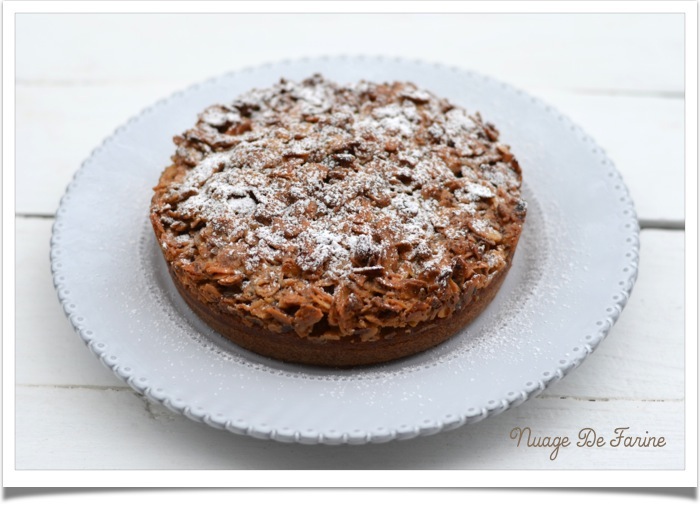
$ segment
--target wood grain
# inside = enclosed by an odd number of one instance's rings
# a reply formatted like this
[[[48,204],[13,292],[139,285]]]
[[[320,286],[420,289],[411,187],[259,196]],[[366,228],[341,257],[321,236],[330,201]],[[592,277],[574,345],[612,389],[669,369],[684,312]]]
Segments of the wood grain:
[[[127,83],[172,80],[195,82],[232,70],[291,57],[333,54],[378,54],[433,61],[469,68],[526,88],[545,86],[571,90],[590,90],[683,93],[683,15],[609,14],[605,15],[507,14],[381,14],[375,15],[319,14],[289,15],[281,14],[117,15],[63,14],[59,15],[21,15],[17,17],[17,78],[19,83]],[[39,32],[48,43],[36,43]]]

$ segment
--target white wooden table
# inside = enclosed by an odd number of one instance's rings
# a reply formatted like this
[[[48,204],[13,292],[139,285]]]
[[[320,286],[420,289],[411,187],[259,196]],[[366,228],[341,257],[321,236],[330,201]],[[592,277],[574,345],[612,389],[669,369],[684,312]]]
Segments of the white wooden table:
[[[683,21],[681,15],[377,15],[373,17],[358,15],[55,15],[19,15],[16,22],[16,257],[16,399],[16,469],[682,469],[684,465],[684,144]],[[382,54],[447,63],[485,73],[523,89],[560,109],[586,130],[611,155],[629,187],[642,225],[639,279],[628,305],[610,335],[583,365],[538,398],[486,421],[438,435],[378,445],[343,447],[288,445],[238,436],[192,422],[144,399],[119,381],[91,355],[65,318],[52,285],[48,259],[51,225],[61,194],[84,158],[118,126],[150,104],[192,83],[242,67],[287,58],[342,53]],[[653,449],[569,448],[552,461],[546,448],[517,448],[508,433],[516,426],[530,426],[538,435],[575,435],[586,426],[608,434],[621,425],[636,433],[664,436],[667,446]]]

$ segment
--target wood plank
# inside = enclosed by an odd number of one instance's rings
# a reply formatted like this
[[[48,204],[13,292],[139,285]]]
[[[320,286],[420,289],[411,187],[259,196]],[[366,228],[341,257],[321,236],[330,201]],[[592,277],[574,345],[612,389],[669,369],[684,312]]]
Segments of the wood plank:
[[[18,387],[16,395],[16,469],[369,469],[681,469],[684,465],[683,402],[614,401],[594,403],[569,399],[534,399],[514,409],[487,420],[433,436],[360,447],[339,447],[290,445],[235,435],[193,422],[147,401],[130,391],[72,389],[40,387]],[[664,437],[667,445],[657,448],[626,448],[622,447],[576,448],[579,430],[590,427],[609,442],[616,427],[627,427],[632,435]],[[534,436],[568,436],[573,444],[562,449],[555,460],[550,460],[551,449],[526,446],[525,439],[519,447],[508,435],[516,427],[530,427]]]
[[[177,83],[131,86],[26,86],[18,85],[16,89],[16,153],[16,209],[17,213],[40,214],[54,214],[67,185],[84,160],[109,136],[119,127],[161,98],[178,90]]]
[[[683,284],[683,231],[642,231],[641,264],[639,278],[631,298],[618,323],[596,352],[566,378],[546,391],[546,395],[554,397],[565,396],[587,399],[679,400],[683,398],[684,369]],[[122,386],[121,382],[96,360],[73,331],[63,314],[52,285],[48,259],[51,220],[18,218],[17,222],[17,279],[24,281],[17,286],[16,343],[16,382],[22,385]],[[659,346],[659,336],[664,336],[663,346]]]
[[[441,14],[305,14],[115,15],[65,14],[21,14],[16,18],[17,76],[19,82],[132,82],[157,79],[189,80],[194,82],[235,69],[297,55],[312,56],[328,54],[384,54],[464,66],[524,87],[545,86],[573,89],[625,90],[683,92],[683,14]]]
[[[18,213],[54,214],[67,184],[84,159],[113,131],[144,108],[184,86],[185,82],[164,82],[160,83],[110,85],[40,86],[18,85],[17,90],[17,129],[16,152],[18,169],[16,176]],[[606,150],[619,169],[630,189],[639,217],[646,220],[670,220],[680,222],[684,219],[683,100],[648,97],[615,97],[579,94],[548,89],[533,89],[533,94],[559,108],[576,122]]]

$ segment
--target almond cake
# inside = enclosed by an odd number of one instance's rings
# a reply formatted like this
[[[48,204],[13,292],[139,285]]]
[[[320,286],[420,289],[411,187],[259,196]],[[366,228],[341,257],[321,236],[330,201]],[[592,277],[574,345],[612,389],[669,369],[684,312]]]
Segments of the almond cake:
[[[151,222],[176,288],[191,308],[214,329],[245,349],[279,360],[321,366],[355,366],[383,362],[415,354],[443,342],[478,316],[494,297],[510,267],[526,215],[526,204],[521,198],[521,170],[509,147],[499,142],[497,129],[474,114],[408,82],[337,84],[317,74],[297,83],[283,79],[269,89],[255,89],[229,102],[204,109],[195,126],[174,139],[177,149],[154,191],[151,208]]]

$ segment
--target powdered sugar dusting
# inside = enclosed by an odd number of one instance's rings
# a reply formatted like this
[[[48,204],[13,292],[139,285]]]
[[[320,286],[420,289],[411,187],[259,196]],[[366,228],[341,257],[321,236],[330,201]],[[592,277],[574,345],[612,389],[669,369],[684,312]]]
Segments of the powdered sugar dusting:
[[[524,215],[525,205],[519,199],[520,172],[507,147],[497,143],[495,129],[475,116],[407,83],[377,84],[363,82],[353,86],[339,86],[316,76],[299,83],[283,81],[271,89],[251,91],[228,104],[214,106],[201,114],[197,126],[178,139],[179,148],[175,161],[188,167],[181,177],[169,185],[158,210],[175,247],[165,255],[185,266],[201,259],[209,264],[191,268],[212,270],[211,261],[217,261],[216,275],[225,287],[238,286],[239,300],[249,300],[261,284],[267,287],[264,292],[274,294],[289,276],[304,280],[296,294],[314,286],[324,289],[346,283],[377,284],[376,290],[397,290],[407,282],[434,284],[444,300],[454,300],[454,282],[459,288],[469,281],[475,289],[503,268],[508,252],[503,239],[520,230],[506,225],[517,218],[502,215],[505,208]],[[469,259],[470,268],[456,258]],[[276,321],[287,322],[280,313]],[[268,318],[260,310],[257,317]]]

